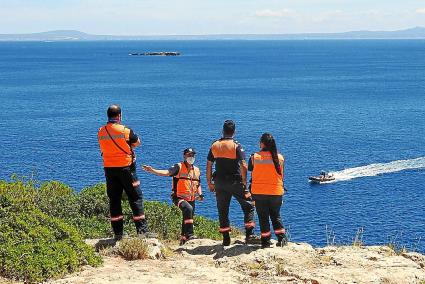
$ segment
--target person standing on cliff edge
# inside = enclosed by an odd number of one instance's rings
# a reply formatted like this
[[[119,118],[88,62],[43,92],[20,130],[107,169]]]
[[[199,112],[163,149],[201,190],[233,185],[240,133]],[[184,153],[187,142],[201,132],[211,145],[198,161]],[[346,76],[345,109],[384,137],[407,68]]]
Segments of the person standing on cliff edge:
[[[245,243],[257,243],[261,240],[253,233],[255,225],[254,218],[254,207],[251,196],[246,186],[247,162],[246,164],[244,150],[240,144],[233,139],[235,132],[235,123],[231,120],[226,120],[223,125],[223,137],[212,144],[208,155],[206,173],[209,190],[216,193],[216,199],[220,226],[219,230],[223,237],[223,246],[229,246],[231,241],[230,236],[230,223],[228,215],[230,203],[232,196],[238,201],[243,211],[246,234]],[[212,167],[215,162],[215,171],[212,175]]]
[[[133,213],[133,219],[136,229],[138,235],[144,237],[154,237],[154,235],[148,232],[147,222],[144,214],[143,195],[140,186],[140,182],[136,173],[135,154],[133,150],[141,144],[140,140],[133,130],[121,124],[122,116],[120,105],[110,105],[107,111],[108,123],[101,127],[98,132],[98,140],[103,161],[106,181],[107,193],[109,200],[111,225],[113,230],[115,240],[121,240],[123,236],[123,215],[121,201],[123,190],[127,194],[129,204]]]
[[[183,161],[176,164],[167,170],[156,169],[148,165],[143,165],[142,168],[147,172],[162,176],[172,177],[172,193],[171,197],[173,202],[182,212],[182,222],[180,244],[181,246],[189,240],[195,239],[194,230],[194,223],[195,201],[196,200],[202,201],[204,198],[201,187],[200,178],[200,169],[194,165],[196,151],[192,148],[188,148],[183,151]]]
[[[261,230],[261,244],[263,248],[271,247],[271,235],[269,219],[271,219],[274,231],[278,239],[277,246],[282,246],[286,245],[288,241],[280,213],[284,192],[284,157],[278,152],[274,137],[269,133],[264,133],[261,137],[259,143],[260,151],[255,153],[250,157],[248,165],[248,170],[252,172],[250,190],[255,203]]]

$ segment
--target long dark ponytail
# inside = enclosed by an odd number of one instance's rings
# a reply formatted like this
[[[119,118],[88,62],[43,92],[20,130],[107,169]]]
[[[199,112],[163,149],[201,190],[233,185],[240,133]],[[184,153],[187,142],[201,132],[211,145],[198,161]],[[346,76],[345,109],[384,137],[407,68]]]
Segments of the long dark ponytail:
[[[264,144],[265,147],[262,150],[271,152],[273,162],[277,173],[280,175],[282,174],[280,162],[278,157],[278,153],[274,137],[269,133],[263,133],[261,137],[260,142]]]

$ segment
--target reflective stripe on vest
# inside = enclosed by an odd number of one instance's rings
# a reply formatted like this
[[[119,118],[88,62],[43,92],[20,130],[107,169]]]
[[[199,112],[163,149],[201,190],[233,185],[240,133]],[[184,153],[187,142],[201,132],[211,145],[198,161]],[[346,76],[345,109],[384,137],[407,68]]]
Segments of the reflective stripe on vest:
[[[104,167],[124,167],[128,166],[132,164],[133,160],[132,150],[128,143],[129,140],[130,130],[124,126],[119,124],[113,123],[115,124],[109,123],[99,129],[98,135],[98,139],[100,148],[102,154],[103,162]],[[105,129],[107,126],[107,131]],[[108,134],[109,131],[110,137]]]
[[[193,165],[193,169],[189,171],[184,162],[179,163],[180,169],[178,173],[174,178],[178,179],[175,191],[178,198],[181,198],[188,201],[194,201],[199,186],[200,172],[198,167],[194,166]]]
[[[281,175],[277,174],[273,161],[272,157],[270,152],[266,151],[256,152],[252,157],[252,162],[254,167],[252,173],[251,194],[270,195],[283,195],[283,165],[284,159],[282,155],[278,154],[278,156],[281,168]]]

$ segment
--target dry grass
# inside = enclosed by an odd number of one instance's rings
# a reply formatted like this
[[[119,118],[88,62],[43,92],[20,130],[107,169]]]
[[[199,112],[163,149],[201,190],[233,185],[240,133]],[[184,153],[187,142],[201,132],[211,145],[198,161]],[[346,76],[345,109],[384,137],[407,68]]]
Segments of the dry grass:
[[[130,239],[125,239],[119,242],[118,246],[116,249],[117,254],[127,260],[132,260],[145,259],[149,258],[149,247],[145,240],[137,238],[132,238]]]

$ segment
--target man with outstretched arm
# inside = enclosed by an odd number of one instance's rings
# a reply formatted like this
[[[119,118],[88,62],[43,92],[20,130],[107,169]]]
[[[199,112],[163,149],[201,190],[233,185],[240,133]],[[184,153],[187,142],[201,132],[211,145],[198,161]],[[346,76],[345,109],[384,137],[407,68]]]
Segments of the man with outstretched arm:
[[[182,212],[182,225],[181,230],[180,245],[184,244],[189,240],[195,239],[193,222],[194,224],[195,201],[198,200],[202,201],[203,197],[200,180],[200,169],[194,165],[196,151],[192,148],[188,148],[183,151],[183,161],[176,164],[167,170],[156,169],[148,165],[144,165],[142,166],[145,171],[161,176],[165,176],[172,177],[173,182],[172,185],[172,193],[171,197],[173,202]]]

